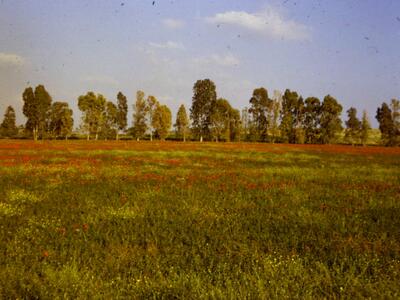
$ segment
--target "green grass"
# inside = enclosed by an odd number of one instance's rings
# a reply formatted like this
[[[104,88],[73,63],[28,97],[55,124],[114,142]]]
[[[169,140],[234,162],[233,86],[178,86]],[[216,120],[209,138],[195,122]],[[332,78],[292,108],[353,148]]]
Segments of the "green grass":
[[[0,147],[0,298],[167,298],[235,298],[239,299],[276,298],[400,298],[400,152],[364,153],[339,151],[325,151],[325,147],[292,147],[285,145],[257,145],[193,144],[183,147],[178,143],[121,143],[121,150],[112,141],[85,148],[86,142],[56,142],[33,148],[22,142],[16,150],[9,150],[2,141]]]

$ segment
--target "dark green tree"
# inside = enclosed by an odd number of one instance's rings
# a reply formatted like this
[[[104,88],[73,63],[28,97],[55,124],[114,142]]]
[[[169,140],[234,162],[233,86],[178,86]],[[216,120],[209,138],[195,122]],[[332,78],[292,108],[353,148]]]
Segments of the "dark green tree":
[[[329,95],[324,97],[323,102],[321,106],[321,113],[320,122],[321,136],[320,136],[322,144],[329,144],[335,142],[339,133],[341,132],[342,128],[340,116],[342,111],[342,107],[335,98]]]
[[[117,121],[118,127],[116,137],[117,141],[119,138],[119,133],[120,131],[124,132],[126,130],[127,124],[127,118],[128,108],[127,99],[125,95],[120,92],[119,92],[117,96],[117,110],[118,108],[117,115]]]
[[[300,98],[297,92],[286,89],[286,90],[282,98],[281,119],[280,129],[282,141],[290,143],[296,143],[296,129],[298,118],[298,107]]]
[[[211,118],[212,113],[217,97],[215,84],[209,79],[205,79],[203,80],[199,80],[194,84],[193,91],[192,105],[190,111],[190,116],[192,120],[192,130],[195,136],[201,141],[205,138],[210,138],[210,134]]]
[[[63,137],[67,139],[69,135],[71,135],[73,127],[73,111],[69,107],[68,103],[64,102],[54,102],[51,107],[50,118],[49,130],[51,134],[54,138]]]
[[[309,144],[314,144],[319,142],[320,138],[320,131],[319,126],[320,120],[321,104],[319,99],[315,97],[309,97],[305,99],[304,118],[305,141],[305,142]]]
[[[394,130],[394,144],[396,145],[400,145],[400,100],[396,99],[392,99],[391,102],[390,106],[392,111],[392,115]]]
[[[353,107],[351,107],[348,111],[347,109],[348,120],[345,122],[346,126],[345,138],[347,142],[351,143],[353,145],[359,141],[360,137],[361,123],[359,119],[357,117],[357,110]]]
[[[32,132],[34,140],[37,140],[40,135],[43,139],[48,129],[50,113],[52,98],[43,85],[38,85],[34,90],[30,87],[25,89],[23,96],[24,105],[23,106],[23,113],[27,119],[26,125],[26,129]]]
[[[395,143],[395,131],[392,112],[387,103],[384,102],[377,110],[376,118],[379,124],[379,128],[381,133],[381,140],[384,145],[389,145],[387,146],[394,145]]]
[[[183,139],[184,143],[186,141],[186,137],[188,132],[189,126],[189,121],[186,110],[184,105],[182,104],[179,108],[179,109],[177,113],[176,122],[174,126],[176,128],[176,132],[179,137]]]
[[[14,108],[12,106],[8,106],[5,112],[3,121],[2,122],[0,126],[0,136],[5,137],[11,138],[16,136],[18,132],[18,129],[16,125],[16,117]]]
[[[267,90],[262,87],[254,90],[251,99],[249,100],[250,104],[249,112],[252,116],[253,121],[255,126],[256,139],[262,141],[267,141],[268,137],[268,117],[272,110],[273,104],[273,100],[269,99]]]
[[[142,138],[144,137],[148,127],[147,126],[147,106],[144,92],[139,90],[136,95],[136,101],[133,108],[134,108],[133,121],[133,133],[136,138],[138,141]]]

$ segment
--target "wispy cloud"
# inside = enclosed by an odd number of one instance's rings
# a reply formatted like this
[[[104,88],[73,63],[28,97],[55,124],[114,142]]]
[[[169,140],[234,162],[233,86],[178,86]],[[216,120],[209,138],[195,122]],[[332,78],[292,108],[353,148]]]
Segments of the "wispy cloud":
[[[310,28],[305,25],[292,20],[286,19],[280,12],[270,6],[269,8],[257,13],[250,13],[243,11],[230,11],[222,13],[219,13],[212,17],[206,18],[206,22],[210,23],[233,26],[244,28],[253,32],[276,38],[281,38],[291,40],[307,40],[311,38]]]
[[[183,28],[185,24],[184,21],[177,19],[167,18],[169,19],[164,19],[163,18],[162,23],[166,28],[173,29],[178,29]]]
[[[217,54],[213,54],[209,56],[197,58],[194,59],[194,63],[202,65],[208,64],[206,65],[214,65],[228,67],[236,66],[240,64],[240,60],[235,56],[234,55],[229,53],[230,54],[221,55]]]
[[[168,41],[164,43],[157,43],[151,42],[148,44],[152,47],[162,49],[173,49],[184,50],[185,48],[182,43],[175,42],[171,41]]]
[[[25,59],[22,57],[16,54],[8,53],[4,53],[0,52],[0,66],[21,66],[25,63]]]

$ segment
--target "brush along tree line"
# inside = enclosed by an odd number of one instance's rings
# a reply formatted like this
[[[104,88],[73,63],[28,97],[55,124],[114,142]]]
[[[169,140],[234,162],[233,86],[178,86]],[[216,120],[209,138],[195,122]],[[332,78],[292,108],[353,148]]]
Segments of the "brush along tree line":
[[[216,86],[210,79],[199,80],[194,84],[192,104],[188,115],[184,104],[180,106],[176,116],[175,126],[175,137],[184,141],[188,138],[201,141],[247,141],[319,144],[328,144],[337,142],[340,135],[343,131],[341,116],[343,107],[332,95],[326,95],[322,101],[315,97],[304,98],[296,92],[288,89],[282,94],[275,91],[273,97],[269,97],[268,91],[262,87],[255,89],[249,101],[249,106],[240,111],[232,107],[228,100],[217,97]],[[138,140],[147,138],[165,140],[170,134],[172,123],[172,115],[170,109],[151,95],[146,96],[143,91],[138,91],[133,106],[133,125],[128,129],[128,101],[126,96],[119,92],[115,103],[106,99],[103,95],[90,92],[78,97],[78,107],[82,114],[81,124],[79,129],[88,139],[119,139],[121,133],[127,134]],[[34,89],[28,86],[23,93],[23,113],[27,120],[24,128],[24,134],[34,139],[57,138],[67,138],[73,134],[73,112],[67,102],[53,102],[52,98],[43,85],[39,85]],[[377,109],[376,118],[379,123],[382,144],[391,146],[400,144],[400,100],[392,99],[390,104],[384,103]],[[361,121],[357,116],[357,110],[352,106],[347,112],[344,133],[344,142],[351,144],[367,144],[370,126],[366,111],[363,111]],[[13,107],[9,106],[6,110],[3,121],[0,126],[0,137],[15,137],[20,136]]]

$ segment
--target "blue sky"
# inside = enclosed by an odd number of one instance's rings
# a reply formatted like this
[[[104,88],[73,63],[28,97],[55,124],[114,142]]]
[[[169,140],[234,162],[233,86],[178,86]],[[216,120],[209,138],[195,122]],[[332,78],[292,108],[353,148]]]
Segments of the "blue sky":
[[[43,83],[56,101],[68,101],[75,110],[75,126],[79,125],[79,113],[76,105],[78,96],[90,90],[103,94],[110,100],[114,101],[119,90],[128,97],[131,115],[136,92],[139,88],[170,106],[174,113],[181,103],[190,108],[193,84],[197,79],[210,78],[216,83],[218,96],[228,99],[233,106],[240,109],[247,105],[253,89],[262,86],[266,87],[272,96],[274,90],[294,89],[305,97],[316,96],[322,99],[327,94],[331,94],[341,102],[345,110],[354,105],[359,111],[366,109],[374,126],[376,108],[384,101],[400,97],[400,0],[371,1],[329,0],[235,1],[179,0],[133,1],[38,0],[34,1],[0,0],[0,119],[8,104],[17,108],[18,122],[23,123],[21,95],[25,87]]]

